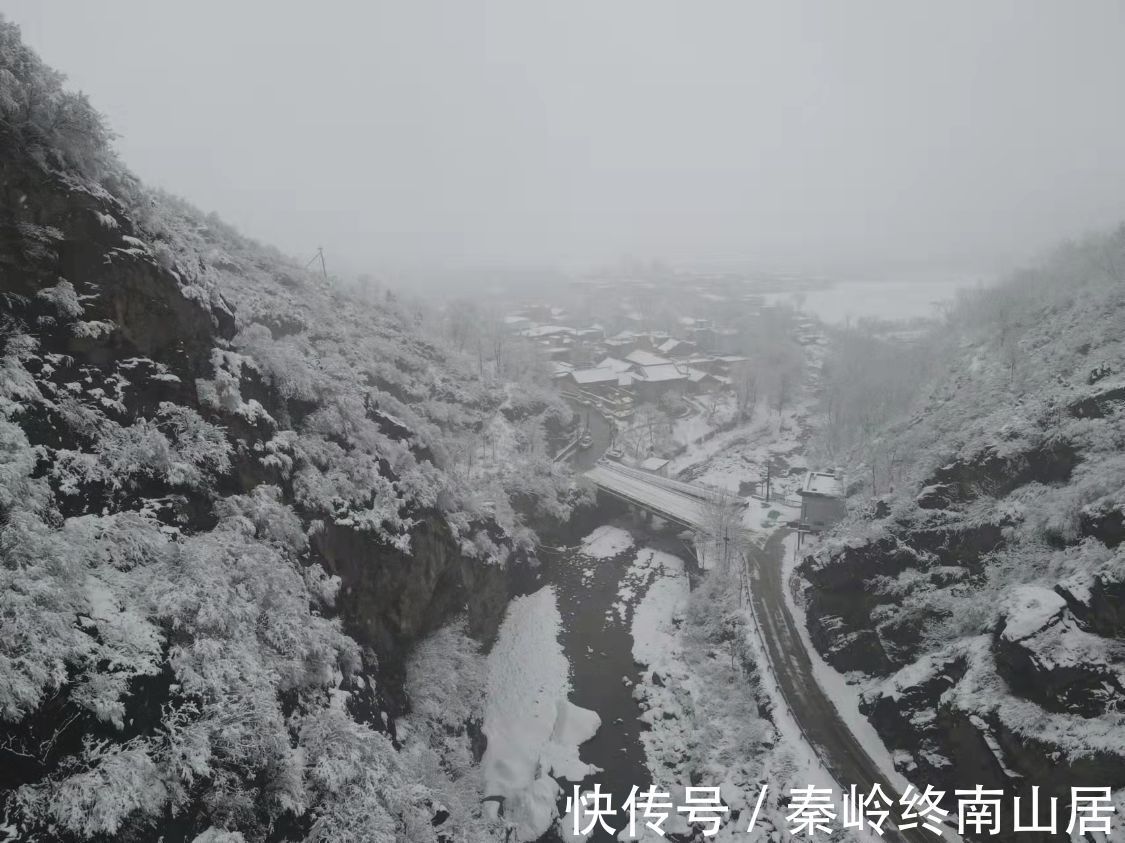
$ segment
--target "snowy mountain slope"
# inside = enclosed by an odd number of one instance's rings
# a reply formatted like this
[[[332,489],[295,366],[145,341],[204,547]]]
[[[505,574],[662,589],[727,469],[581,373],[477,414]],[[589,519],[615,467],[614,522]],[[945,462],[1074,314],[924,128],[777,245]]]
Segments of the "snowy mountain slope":
[[[1068,799],[1071,785],[1125,787],[1125,545],[1125,388],[1125,233],[1124,229],[1061,249],[1040,267],[967,299],[950,317],[931,381],[906,420],[886,426],[869,449],[895,490],[871,503],[869,468],[853,486],[848,517],[802,565],[810,636],[830,664],[862,681],[866,713],[912,781],[951,790],[979,783],[1020,792],[1035,784]]]
[[[470,630],[481,636],[497,626],[508,595],[504,565],[526,545],[535,508],[565,514],[573,491],[569,476],[541,463],[519,464],[481,484],[448,469],[450,451],[495,416],[507,398],[502,387],[481,381],[461,357],[422,337],[411,305],[341,290],[170,197],[148,192],[115,161],[98,115],[20,43],[18,30],[0,19],[0,808],[0,839],[235,840],[437,840],[491,834],[477,812],[480,782],[455,761],[470,752],[470,729],[447,736],[423,752],[395,740],[394,718],[406,709],[405,664],[412,643],[467,607]],[[517,476],[528,506],[521,513],[505,505],[505,477]]]

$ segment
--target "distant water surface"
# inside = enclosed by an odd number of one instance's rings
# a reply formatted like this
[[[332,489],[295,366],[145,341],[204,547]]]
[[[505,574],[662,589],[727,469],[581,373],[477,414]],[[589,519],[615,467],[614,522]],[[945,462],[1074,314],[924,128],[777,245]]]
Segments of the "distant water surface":
[[[858,281],[838,282],[824,289],[805,291],[801,309],[827,323],[842,324],[866,318],[894,321],[922,318],[934,318],[940,316],[942,306],[954,302],[959,290],[973,290],[983,285],[983,279],[960,275],[938,280],[880,281]],[[769,302],[794,303],[792,294],[778,293],[766,297]]]

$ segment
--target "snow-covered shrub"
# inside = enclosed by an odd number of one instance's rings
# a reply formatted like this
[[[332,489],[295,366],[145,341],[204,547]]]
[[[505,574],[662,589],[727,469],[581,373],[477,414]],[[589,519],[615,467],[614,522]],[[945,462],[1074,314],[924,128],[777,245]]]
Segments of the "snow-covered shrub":
[[[61,317],[70,319],[77,318],[85,311],[72,284],[64,279],[53,286],[42,289],[37,293],[38,297],[50,303]]]

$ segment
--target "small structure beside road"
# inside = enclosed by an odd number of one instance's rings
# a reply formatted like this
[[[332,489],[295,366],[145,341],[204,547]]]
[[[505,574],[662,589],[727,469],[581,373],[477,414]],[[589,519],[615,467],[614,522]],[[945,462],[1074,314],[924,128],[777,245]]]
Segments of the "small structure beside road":
[[[806,533],[818,533],[829,528],[842,519],[846,513],[843,478],[841,472],[808,471],[804,483],[798,493],[801,498],[801,509],[799,525],[799,531],[802,536]]]

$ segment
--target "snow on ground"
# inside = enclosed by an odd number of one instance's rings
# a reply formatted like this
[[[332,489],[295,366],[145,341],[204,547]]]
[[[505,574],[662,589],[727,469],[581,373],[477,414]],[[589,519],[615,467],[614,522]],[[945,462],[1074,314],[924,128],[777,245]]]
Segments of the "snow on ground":
[[[1014,589],[1009,601],[1002,636],[1007,641],[1014,642],[1027,638],[1041,631],[1052,621],[1058,618],[1066,611],[1067,603],[1056,591],[1040,586],[1028,585]]]
[[[779,415],[759,405],[752,420],[743,425],[691,446],[671,462],[669,468],[670,476],[688,476],[704,484],[724,488],[737,493],[743,483],[761,484],[766,478],[766,464],[782,461],[791,468],[801,469],[807,465],[801,452],[806,421],[813,408],[814,400],[811,396],[794,402]],[[794,495],[802,472],[796,471],[787,477],[773,475],[771,487],[777,496]]]
[[[697,397],[685,397],[685,401],[693,410],[686,416],[676,420],[673,426],[672,438],[679,445],[689,448],[707,437],[716,435],[716,431],[725,425],[732,423],[737,412],[735,397],[731,392]]]
[[[641,735],[653,784],[671,793],[673,803],[683,804],[683,786],[694,784],[719,788],[725,805],[741,813],[737,822],[727,822],[714,841],[765,840],[772,830],[785,829],[784,811],[776,801],[791,788],[811,784],[823,787],[835,785],[806,744],[765,669],[765,655],[747,622],[735,650],[714,638],[727,619],[746,611],[738,606],[736,589],[713,573],[693,596],[683,570],[667,566],[654,578],[631,618],[635,662],[643,666],[642,679],[634,691],[650,729]],[[747,827],[763,783],[769,787],[755,831],[748,836]],[[762,667],[759,678],[747,674],[743,661],[743,646],[749,649],[754,662]],[[688,832],[684,816],[675,814],[664,826],[666,832]],[[767,694],[772,702],[772,722],[759,714]],[[644,565],[644,549],[637,555]],[[622,832],[618,839],[632,839]]]
[[[515,841],[531,841],[546,833],[557,815],[557,800],[561,790],[556,778],[578,781],[598,769],[579,760],[578,747],[593,736],[601,724],[597,714],[569,703],[569,664],[558,641],[561,618],[554,589],[548,585],[537,592],[512,600],[488,660],[488,675],[483,731],[489,742],[481,763],[487,795],[504,797],[504,818],[514,827]],[[496,812],[496,803],[488,802],[489,809]]]
[[[604,525],[598,527],[583,539],[580,551],[583,555],[596,559],[604,560],[613,558],[625,552],[633,546],[633,539],[629,532],[621,528],[610,525]]]
[[[780,526],[797,519],[800,515],[800,507],[788,503],[783,499],[776,499],[766,502],[757,498],[749,498],[743,521],[745,527],[758,533],[767,536]]]
[[[633,653],[635,661],[657,671],[674,666],[676,661],[679,617],[690,593],[689,581],[684,573],[683,560],[666,552],[644,548],[638,554],[629,574],[652,580],[644,596],[634,609],[632,619]]]
[[[686,755],[685,746],[690,737],[685,721],[691,710],[691,691],[694,681],[683,654],[679,630],[690,593],[689,581],[683,571],[683,562],[668,554],[661,554],[680,563],[667,566],[662,574],[653,579],[643,597],[634,609],[631,628],[634,660],[644,666],[643,679],[633,693],[643,709],[641,719],[651,727],[641,734],[647,764],[655,785],[670,792],[674,803],[681,804],[683,795],[678,764]],[[689,829],[683,816],[674,816],[663,826],[666,832],[687,833]],[[646,550],[642,550],[634,567],[645,565]],[[651,566],[640,570],[652,574]],[[629,839],[625,833],[619,839]]]

